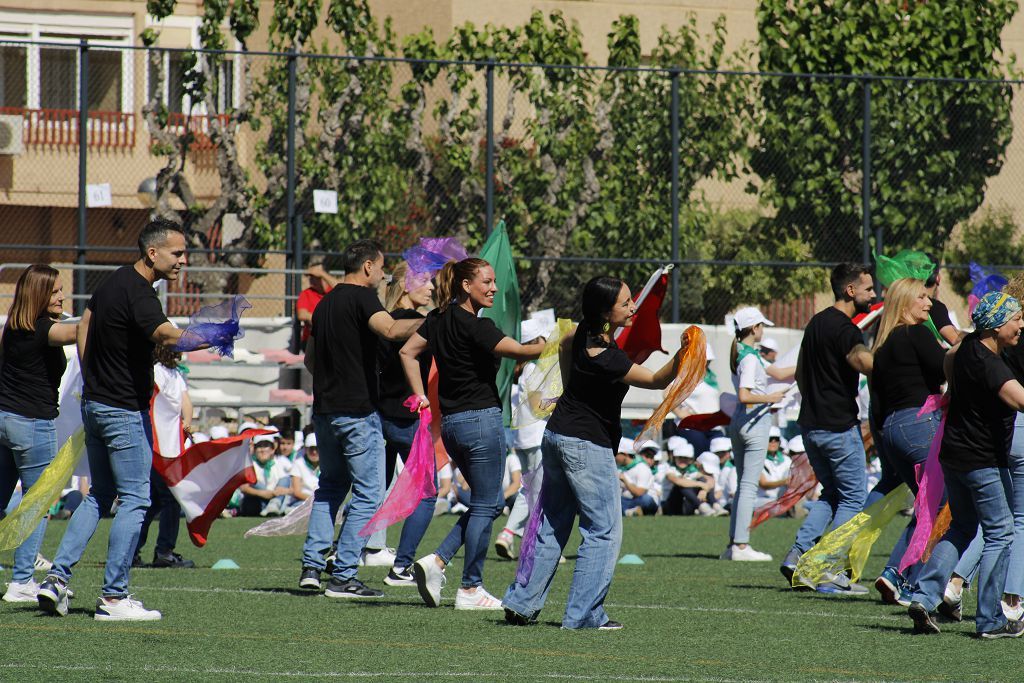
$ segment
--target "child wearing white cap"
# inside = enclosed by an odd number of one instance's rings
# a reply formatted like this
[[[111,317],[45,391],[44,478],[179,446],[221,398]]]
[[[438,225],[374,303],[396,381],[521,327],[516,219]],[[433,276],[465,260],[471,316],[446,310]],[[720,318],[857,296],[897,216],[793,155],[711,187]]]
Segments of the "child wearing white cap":
[[[774,426],[770,429],[768,447],[763,470],[760,476],[757,503],[758,507],[778,499],[779,495],[784,491],[789,480],[792,460],[781,450],[782,440],[781,431]]]
[[[796,368],[779,368],[765,363],[756,347],[763,339],[764,327],[774,325],[755,306],[738,309],[733,317],[734,337],[730,353],[730,367],[738,401],[729,429],[738,486],[736,498],[731,507],[730,543],[720,557],[727,560],[750,561],[771,561],[771,555],[755,550],[749,543],[749,529],[758,493],[758,487],[767,452],[771,419],[769,406],[782,400],[782,392],[768,393],[768,378],[784,381],[792,378]]]
[[[304,437],[303,448],[292,463],[290,472],[291,480],[291,494],[288,500],[288,507],[294,507],[314,494],[318,486],[320,470],[319,461],[319,451],[317,444],[315,432],[311,432]]]
[[[641,455],[630,455],[621,451],[616,454],[616,462],[621,491],[621,507],[623,516],[652,515],[656,513],[658,508],[658,501],[653,498],[650,493],[655,484],[653,471]],[[639,451],[651,450],[655,452],[660,450],[656,442],[648,440],[640,445]]]
[[[712,510],[706,500],[710,496],[713,500],[714,492],[714,479],[706,475],[694,461],[694,449],[691,443],[681,437],[675,436],[669,439],[668,447],[672,455],[673,462],[665,477],[662,509],[665,515],[693,515],[704,505],[708,511]]]

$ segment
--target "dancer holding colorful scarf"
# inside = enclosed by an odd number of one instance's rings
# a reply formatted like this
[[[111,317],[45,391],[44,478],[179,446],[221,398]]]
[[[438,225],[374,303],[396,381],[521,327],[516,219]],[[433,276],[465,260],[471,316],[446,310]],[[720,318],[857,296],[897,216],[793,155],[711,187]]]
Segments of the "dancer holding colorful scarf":
[[[1024,633],[1024,621],[1008,621],[999,603],[1006,581],[1013,530],[1011,504],[1012,492],[1007,460],[1012,435],[1015,411],[1024,410],[1024,388],[999,354],[1018,343],[1023,326],[1020,301],[1002,292],[991,292],[983,296],[972,314],[976,329],[948,354],[945,363],[950,395],[948,415],[939,457],[945,479],[952,521],[922,570],[908,612],[917,633],[939,633],[939,628],[929,613],[937,607],[941,614],[949,609],[941,597],[957,562],[981,527],[984,541],[979,574],[976,625],[978,635],[983,638],[1018,637]]]
[[[731,507],[729,544],[719,559],[739,561],[772,561],[772,556],[754,549],[749,543],[751,521],[768,446],[771,417],[769,407],[783,399],[783,392],[768,392],[769,377],[778,381],[792,380],[795,368],[779,368],[764,361],[755,345],[762,340],[765,326],[774,326],[757,308],[747,307],[736,311],[733,320],[735,334],[730,353],[730,367],[738,401],[729,429],[738,484],[735,499]]]
[[[547,425],[542,445],[544,477],[542,510],[530,577],[512,583],[502,601],[507,623],[523,626],[535,622],[546,600],[562,551],[569,539],[577,514],[582,538],[561,626],[568,629],[620,629],[623,625],[608,618],[603,606],[613,576],[622,535],[621,506],[614,450],[621,436],[620,418],[621,404],[629,386],[663,390],[674,378],[686,348],[685,335],[679,352],[656,373],[632,362],[613,340],[617,328],[630,326],[636,309],[628,287],[620,280],[610,277],[595,277],[584,286],[582,294],[583,323],[562,342],[562,370],[565,389]]]

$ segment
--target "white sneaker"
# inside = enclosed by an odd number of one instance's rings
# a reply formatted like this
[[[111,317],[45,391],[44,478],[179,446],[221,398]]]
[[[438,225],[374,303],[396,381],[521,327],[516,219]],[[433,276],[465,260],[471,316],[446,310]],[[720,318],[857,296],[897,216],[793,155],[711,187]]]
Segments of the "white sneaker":
[[[706,516],[710,516],[714,514],[712,506],[705,502],[702,502],[699,506],[697,512],[698,515]]]
[[[94,618],[98,621],[153,621],[162,619],[162,615],[159,611],[146,609],[141,601],[135,599],[130,595],[115,601],[112,601],[102,597],[97,599],[97,604]]]
[[[1024,603],[1018,602],[1017,606],[1013,607],[1009,606],[1005,600],[1001,600],[1001,606],[1004,616],[1010,621],[1021,621],[1024,617]]]
[[[729,553],[729,557],[724,559],[729,559],[735,561],[772,561],[772,555],[755,550],[748,544],[745,548],[741,548],[736,545],[730,546]]]
[[[35,570],[40,571],[50,571],[52,568],[52,562],[40,554],[37,554],[34,564]]]
[[[456,596],[455,605],[455,610],[502,610],[501,601],[485,590],[482,585],[474,589],[459,589]]]
[[[386,548],[376,550],[364,549],[360,557],[358,564],[360,566],[373,566],[392,567],[397,556],[395,548]]]
[[[441,600],[441,591],[446,582],[445,570],[437,565],[437,555],[432,553],[418,560],[413,566],[413,573],[420,596],[429,607],[439,607]]]
[[[3,602],[16,603],[37,603],[39,585],[31,578],[27,583],[10,582],[7,586],[6,591],[2,597]]]
[[[956,590],[951,582],[946,585],[943,598],[946,603],[952,606],[960,603],[962,599],[962,590]]]
[[[713,516],[726,516],[730,514],[722,505],[718,503],[714,503],[712,507]]]
[[[497,537],[495,543],[495,551],[498,556],[504,559],[511,560],[517,559],[514,549],[514,544],[515,538],[513,534],[506,530],[502,530]]]
[[[460,503],[456,503],[450,507],[450,514],[460,514],[464,512],[468,511],[468,507]]]

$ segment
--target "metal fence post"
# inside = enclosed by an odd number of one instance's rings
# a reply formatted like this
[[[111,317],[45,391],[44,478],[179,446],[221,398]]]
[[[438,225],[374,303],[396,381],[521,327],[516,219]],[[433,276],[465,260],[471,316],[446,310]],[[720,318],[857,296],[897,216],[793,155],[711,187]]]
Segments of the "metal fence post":
[[[679,162],[680,131],[679,126],[680,107],[679,96],[679,82],[680,74],[677,69],[673,69],[671,73],[670,137],[671,141],[671,224],[672,232],[671,239],[672,259],[675,266],[671,273],[671,292],[672,310],[671,317],[672,323],[680,323],[680,302],[679,298],[680,278],[680,268],[678,264],[680,257],[680,226],[679,215],[680,211]]]
[[[301,269],[301,262],[296,261],[296,252],[294,244],[296,165],[296,152],[295,148],[296,122],[297,57],[298,53],[297,46],[293,45],[288,57],[287,67],[288,71],[288,93],[286,159],[286,212],[285,241],[287,254],[286,258],[287,268]],[[294,276],[287,276],[286,281],[286,294],[290,297],[296,294],[296,282]],[[292,300],[287,298],[285,304],[285,314],[290,316],[294,313]]]
[[[494,220],[494,95],[494,63],[491,59],[486,66],[486,141],[485,164],[485,235],[489,236],[493,230]]]
[[[87,264],[87,166],[88,144],[87,130],[88,114],[88,43],[86,39],[81,39],[79,45],[79,82],[78,143],[79,147],[78,192],[78,226],[76,263],[82,267]],[[82,315],[85,309],[86,299],[82,296],[86,294],[86,270],[80,267],[75,273],[74,294],[78,295],[74,300],[73,310],[76,315]]]
[[[863,107],[862,116],[863,120],[862,127],[862,231],[863,247],[862,261],[866,264],[871,262],[870,244],[871,228],[871,90],[870,74],[865,74],[862,79]],[[875,250],[880,253],[881,247],[880,240],[876,239]]]

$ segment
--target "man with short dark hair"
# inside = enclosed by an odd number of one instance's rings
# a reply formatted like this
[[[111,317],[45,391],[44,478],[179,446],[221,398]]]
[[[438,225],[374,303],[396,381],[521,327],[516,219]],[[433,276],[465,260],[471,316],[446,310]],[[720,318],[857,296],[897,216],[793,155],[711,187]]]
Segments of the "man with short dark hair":
[[[339,508],[351,489],[351,500],[339,533],[335,559],[325,594],[333,598],[378,598],[384,593],[368,587],[356,578],[358,562],[367,540],[358,534],[383,500],[385,447],[380,419],[375,408],[378,397],[377,362],[377,335],[391,341],[405,340],[422,324],[422,319],[395,320],[384,310],[375,290],[384,278],[382,246],[374,240],[360,240],[349,245],[342,254],[346,274],[317,307],[313,314],[311,334],[304,361],[313,378],[313,421],[320,454],[320,476],[312,507],[303,554],[299,587],[318,591],[334,535],[334,524]]]
[[[851,320],[855,314],[868,312],[875,297],[871,268],[858,264],[840,264],[831,273],[831,285],[835,298],[835,304],[816,314],[805,329],[796,372],[796,379],[801,393],[800,424],[808,458],[823,489],[818,503],[812,507],[780,569],[790,583],[800,556],[812,547],[830,526],[836,529],[862,510],[867,492],[864,446],[861,435],[857,400],[859,374],[871,374],[873,355],[864,344],[862,332]],[[850,582],[844,574],[816,587],[819,592],[830,593],[861,594],[868,592],[866,588]]]
[[[932,304],[929,314],[932,322],[943,339],[951,345],[955,345],[964,337],[964,333],[953,324],[946,306],[937,298],[938,290],[941,280],[941,265],[932,255],[927,255],[930,261],[935,265],[931,274],[925,281],[925,288]]]
[[[110,510],[116,498],[119,504],[111,526],[101,597],[96,601],[96,621],[137,621],[161,619],[160,611],[148,610],[128,593],[130,567],[149,500],[152,440],[149,406],[154,381],[152,357],[155,344],[175,345],[183,332],[168,322],[152,285],[162,279],[175,281],[186,260],[186,240],[181,228],[168,221],[158,219],[148,224],[139,235],[140,259],[115,271],[94,293],[79,324],[78,349],[83,375],[82,414],[92,488],[71,518],[49,572],[38,593],[39,608],[54,615],[67,616],[71,568],[80,560],[102,514]]]

